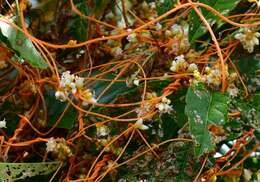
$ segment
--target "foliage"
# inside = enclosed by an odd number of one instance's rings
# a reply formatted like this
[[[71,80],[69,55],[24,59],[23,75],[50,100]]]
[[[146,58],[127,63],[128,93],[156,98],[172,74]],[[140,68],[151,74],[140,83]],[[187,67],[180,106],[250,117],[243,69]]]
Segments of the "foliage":
[[[200,156],[207,152],[211,152],[214,148],[214,144],[209,133],[208,128],[209,125],[221,125],[225,124],[227,120],[227,116],[228,106],[227,104],[228,100],[227,96],[217,92],[210,93],[203,85],[199,85],[194,88],[190,87],[187,94],[186,101],[186,106],[185,111],[188,117],[189,122],[190,132],[195,138],[198,146],[195,149],[196,155]]]
[[[52,1],[28,0],[26,1],[1,1],[0,12],[0,164],[0,181],[102,181],[209,181],[213,182],[230,181],[259,181],[260,117],[260,91],[259,76],[260,71],[259,44],[260,33],[258,13],[260,0],[197,0],[76,0]],[[209,26],[204,25],[206,20]]]

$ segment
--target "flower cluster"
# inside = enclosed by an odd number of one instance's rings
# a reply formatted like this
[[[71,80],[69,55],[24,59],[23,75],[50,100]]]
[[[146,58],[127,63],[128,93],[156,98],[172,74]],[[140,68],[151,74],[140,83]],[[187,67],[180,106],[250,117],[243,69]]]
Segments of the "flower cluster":
[[[188,35],[189,26],[188,24],[178,25],[180,24],[175,24],[171,26],[170,30],[166,30],[165,33],[165,37],[168,37],[166,38],[173,41],[170,41],[170,49],[171,49],[170,53],[179,54],[185,52],[189,50],[190,46]]]
[[[184,55],[180,55],[176,57],[175,58],[172,62],[171,65],[170,70],[174,72],[183,72],[188,71],[186,72],[192,73],[196,71],[198,71],[198,66],[194,63],[188,64],[188,61],[187,63],[184,57]]]
[[[227,91],[231,97],[235,97],[238,96],[239,90],[236,86],[235,83],[236,80],[238,80],[238,76],[237,73],[234,72],[230,74],[228,78],[228,82],[229,82],[228,86]]]
[[[137,37],[136,33],[132,33],[128,35],[126,39],[131,43],[133,43],[137,42]]]
[[[108,136],[110,132],[110,128],[108,126],[104,125],[96,125],[96,133],[97,137],[103,137]]]
[[[57,154],[59,159],[63,159],[67,157],[70,157],[72,154],[72,152],[68,145],[67,147],[66,141],[62,138],[54,139],[53,137],[51,138],[50,138],[46,144],[47,148],[46,146],[46,151],[49,152],[54,152],[52,153]]]
[[[89,89],[87,89],[83,91],[84,85],[84,78],[70,74],[70,71],[65,71],[67,72],[63,72],[61,78],[59,86],[59,88],[56,92],[55,95],[56,99],[60,100],[62,102],[66,101],[68,96],[70,93],[75,94],[76,92],[80,92],[81,93],[84,100],[83,103],[83,105],[87,105],[89,103],[96,103],[96,100],[93,95]]]
[[[152,110],[154,108],[150,100],[151,100],[157,97],[157,94],[154,92],[147,92],[145,98],[148,99],[144,102],[143,103],[141,106],[142,107],[140,107],[135,110],[137,114],[137,117],[140,118],[146,117],[148,120],[147,116]]]
[[[55,94],[56,98],[57,99],[63,102],[67,100],[67,95],[68,97],[69,93],[75,94],[77,91],[77,89],[82,89],[84,85],[84,78],[76,76],[72,74],[70,74],[70,71],[65,71],[67,72],[63,72],[61,78],[60,82],[59,89]]]
[[[170,69],[171,71],[176,72],[185,71],[188,66],[188,63],[185,61],[184,56],[185,55],[181,55],[176,57],[175,58],[172,62]]]
[[[171,103],[170,99],[166,98],[167,97],[162,97],[161,102],[160,102],[156,104],[156,108],[158,108],[159,112],[162,113],[170,113],[173,109],[171,105],[169,104]]]
[[[203,81],[209,85],[212,85],[217,87],[218,86],[221,84],[221,71],[219,67],[217,66],[216,66],[212,68],[208,67],[205,68],[205,73],[207,74],[203,75]]]
[[[258,38],[260,37],[260,33],[259,32],[255,32],[247,28],[243,28],[239,31],[241,32],[234,35],[235,39],[238,39],[241,43],[242,44],[244,49],[245,49],[250,53],[252,53],[254,51],[254,47],[255,45],[259,45],[259,40]]]

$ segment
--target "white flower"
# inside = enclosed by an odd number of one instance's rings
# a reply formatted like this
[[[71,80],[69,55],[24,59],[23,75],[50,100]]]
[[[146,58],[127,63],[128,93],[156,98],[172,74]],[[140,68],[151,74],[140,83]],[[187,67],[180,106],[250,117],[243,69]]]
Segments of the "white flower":
[[[254,51],[254,47],[255,45],[259,45],[259,40],[258,38],[260,37],[260,33],[258,32],[254,32],[251,30],[247,28],[245,28],[240,30],[240,33],[235,34],[234,38],[239,40],[243,46],[243,48],[247,50],[250,54],[251,53]]]
[[[139,86],[139,84],[140,80],[138,79],[134,79],[133,82],[134,85]]]
[[[84,87],[84,78],[77,76],[72,75],[74,74],[70,74],[70,71],[65,71],[67,72],[63,72],[61,77],[60,84],[60,90],[63,90],[61,91],[56,91],[55,95],[57,99],[63,102],[66,101],[68,94],[71,93],[75,94],[76,92]]]
[[[187,70],[187,71],[192,73],[196,70],[198,70],[198,66],[194,63],[193,63],[191,64],[190,64]]]
[[[46,144],[47,148],[46,149],[47,152],[53,152],[57,150],[57,143],[53,137],[52,137],[50,138],[49,138],[47,143]]]
[[[155,28],[157,31],[162,29],[162,25],[158,22],[157,21]]]
[[[189,64],[185,61],[184,56],[185,55],[181,55],[176,57],[175,58],[172,62],[172,64],[170,68],[171,71],[176,72],[182,71],[186,69],[188,65]]]
[[[90,89],[87,89],[83,91],[82,94],[82,95],[84,99],[82,103],[83,106],[87,106],[89,104],[93,104],[97,103],[97,101],[94,96],[94,95],[91,91]]]
[[[56,99],[62,101],[60,102],[65,102],[67,99],[67,93],[63,91],[56,91],[55,94]]]
[[[209,85],[215,86],[216,87],[220,86],[221,82],[221,73],[219,65],[215,65],[213,68],[207,67],[205,69],[205,73],[207,73],[203,75],[201,79],[201,80]],[[227,71],[226,69],[226,72],[228,75]]]
[[[4,119],[0,121],[0,128],[6,128],[6,122],[5,117]]]
[[[141,117],[143,117],[151,111],[152,106],[149,102],[145,102],[142,106],[143,107],[136,108],[136,110],[135,110],[137,114],[138,118]]]
[[[159,111],[161,113],[169,113],[173,110],[171,105],[169,104],[171,103],[170,99],[166,98],[167,97],[162,97],[161,102],[156,104],[156,106],[155,106]]]
[[[141,130],[146,130],[150,128],[148,126],[143,124],[143,119],[141,118],[137,120],[135,124],[136,128],[140,129]]]
[[[111,54],[115,56],[118,56],[122,54],[123,53],[123,49],[122,51],[121,47],[115,47],[111,49]]]
[[[162,97],[162,102],[166,104],[170,104],[171,103],[170,99],[166,98],[167,97]]]
[[[100,125],[102,126],[96,126],[96,133],[98,137],[103,137],[109,135],[110,131],[109,127],[104,125]]]
[[[152,9],[155,9],[156,7],[156,3],[154,2],[150,2],[149,4]]]
[[[75,84],[77,88],[83,88],[84,84],[84,78],[77,76],[75,76]]]
[[[138,74],[138,72],[133,73],[130,77],[129,77],[126,79],[126,83],[127,87],[130,87],[134,85],[137,86],[139,86],[140,82],[140,81],[137,76]]]
[[[182,33],[182,26],[178,25],[179,24],[175,24],[171,26],[171,30],[174,35],[181,33]]]
[[[132,43],[137,42],[136,33],[131,33],[131,34],[127,36],[127,40]]]
[[[238,95],[239,91],[239,90],[234,84],[230,84],[227,89],[227,91],[231,97],[236,97]]]

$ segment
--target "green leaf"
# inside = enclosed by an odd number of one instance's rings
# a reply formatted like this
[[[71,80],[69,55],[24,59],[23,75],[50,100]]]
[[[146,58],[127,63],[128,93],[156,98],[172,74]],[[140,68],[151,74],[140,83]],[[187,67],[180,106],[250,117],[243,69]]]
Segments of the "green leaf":
[[[48,112],[48,126],[50,127],[54,125],[66,107],[68,103],[64,102],[61,102],[55,98],[55,92],[54,90],[46,89],[45,95],[45,99]],[[64,128],[68,129],[72,128],[76,120],[77,114],[77,112],[75,108],[71,106],[70,106],[65,113],[61,120],[57,126],[57,128]]]
[[[132,89],[128,87],[127,86],[125,82],[124,81],[122,82],[114,82],[110,88],[102,95],[98,102],[101,103],[108,103],[112,102],[120,95],[125,94],[132,91]],[[111,82],[112,81],[99,81],[101,80],[95,81],[95,84],[91,86],[91,88],[95,93],[96,96],[99,96],[103,91]],[[112,74],[107,74],[107,75],[103,77],[106,79],[114,79],[116,75]],[[124,79],[120,78],[122,79],[120,80],[126,80]]]
[[[200,18],[194,10],[192,10],[189,16],[189,26],[190,24],[189,31],[189,37],[190,43],[192,43],[200,37],[207,32],[207,30],[204,25]],[[226,16],[233,10],[240,1],[241,0],[199,0],[199,2],[208,5],[221,13]],[[203,8],[199,8],[197,9],[201,9],[202,14],[211,26],[218,22],[219,25],[219,18],[207,10]]]
[[[27,177],[31,177],[39,175],[46,175],[51,173],[55,171],[59,167],[60,163],[61,162],[42,162],[38,163],[0,163],[0,181],[15,181],[27,178]]]
[[[84,18],[80,17],[81,16],[74,14],[71,19],[69,19],[68,23],[69,33],[72,37],[79,41],[85,41],[88,35],[88,20]],[[75,1],[75,4],[79,11],[85,15],[89,15],[90,13],[90,9],[87,5],[86,7],[86,2],[82,1],[78,2]]]
[[[227,120],[228,104],[227,106],[228,96],[217,92],[211,92],[206,89],[204,85],[200,84],[194,87],[191,86],[188,90],[186,98],[186,103],[185,112],[188,117],[189,126],[191,135],[193,135],[198,145],[195,148],[195,154],[200,157],[203,153],[212,151],[214,149],[214,145],[211,140],[211,136],[208,130],[208,124],[220,125],[224,124]]]
[[[29,39],[21,32],[17,30],[16,30],[8,24],[4,22],[0,21],[0,29],[3,36],[7,38],[12,48],[19,53],[22,58],[28,61],[31,65],[32,66],[38,68],[43,68],[43,69],[48,67],[48,65],[42,57],[41,55],[36,49],[30,39]]]
[[[163,136],[163,140],[166,140],[174,137],[175,135],[177,138],[178,132],[178,128],[179,130],[178,124],[177,126],[176,121],[173,116],[173,115],[168,114],[164,114],[160,116],[161,122],[162,122]]]
[[[94,4],[94,13],[95,15],[98,19],[102,18],[103,15],[105,11],[109,4],[114,3],[112,0],[93,0]]]
[[[156,5],[156,9],[159,16],[165,13],[173,8],[174,8],[174,6],[177,2],[177,0],[164,0],[163,3],[157,3]]]

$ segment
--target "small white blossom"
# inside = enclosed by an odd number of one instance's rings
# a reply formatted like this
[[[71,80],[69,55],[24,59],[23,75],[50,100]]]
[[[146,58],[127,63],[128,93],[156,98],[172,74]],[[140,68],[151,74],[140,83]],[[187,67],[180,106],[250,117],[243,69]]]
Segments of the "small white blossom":
[[[109,127],[104,125],[100,125],[102,126],[96,126],[96,133],[98,137],[103,137],[109,135],[110,131]]]
[[[53,152],[57,150],[57,143],[53,137],[52,137],[50,138],[49,138],[47,143],[46,144],[47,148],[46,149],[47,152]]]
[[[77,76],[75,76],[75,84],[77,88],[83,88],[84,84],[84,78]]]
[[[138,74],[138,72],[134,72],[136,73],[133,73],[130,77],[126,79],[126,83],[127,87],[130,87],[134,85],[137,86],[139,86],[140,82],[140,81],[137,76]]]
[[[162,25],[158,22],[157,21],[155,28],[157,31],[162,29]]]
[[[227,91],[231,97],[236,97],[238,95],[239,91],[239,90],[234,84],[230,84],[227,89]]]
[[[67,100],[67,95],[68,97],[69,93],[75,94],[78,90],[81,90],[84,86],[84,78],[70,74],[70,71],[65,71],[64,73],[63,71],[61,78],[59,87],[60,87],[58,91],[56,91],[55,95],[56,99],[57,99],[63,102]]]
[[[208,84],[209,85],[217,87],[221,85],[221,74],[220,65],[216,65],[212,68],[208,67],[205,68],[205,73],[207,74],[202,75],[201,81],[202,81]],[[227,70],[225,70],[227,75],[228,75],[228,74]]]
[[[162,97],[161,102],[156,104],[156,108],[158,109],[160,113],[170,113],[173,109],[171,105],[169,104],[171,103],[170,99],[166,98],[167,97]]]
[[[65,102],[67,99],[67,93],[66,93],[63,91],[56,91],[55,94],[56,99],[62,101],[60,102]]]
[[[172,62],[170,69],[171,71],[176,72],[182,71],[186,69],[188,65],[189,64],[185,61],[184,56],[185,55],[181,55],[176,57],[175,58]]]
[[[5,117],[4,119],[0,121],[0,128],[6,128],[6,122]]]
[[[182,26],[177,24],[175,24],[171,26],[171,30],[174,35],[181,33],[182,33]]]
[[[121,47],[115,47],[111,49],[111,54],[114,56],[118,56],[122,54],[123,53],[123,49],[122,51]]]
[[[134,85],[139,86],[139,84],[140,80],[138,79],[134,79],[133,82]]]
[[[155,9],[156,7],[156,3],[154,2],[150,2],[149,5],[152,9]]]
[[[135,124],[136,128],[140,129],[141,130],[146,130],[150,128],[148,126],[143,124],[143,119],[141,118],[137,120]]]
[[[124,29],[126,26],[126,24],[124,20],[123,19],[119,19],[121,20],[117,21],[117,27],[121,29]]]
[[[94,96],[94,95],[91,91],[90,89],[87,89],[85,90],[81,93],[83,98],[84,98],[83,102],[82,103],[83,106],[87,106],[89,104],[93,104],[97,103],[97,101]]]
[[[137,113],[138,118],[141,117],[143,117],[150,112],[151,112],[152,105],[148,102],[146,102],[142,105],[143,106],[138,108],[134,111]]]
[[[69,146],[68,147],[64,138],[53,139],[55,138],[52,137],[50,138],[49,138],[46,144],[46,151],[48,152],[52,152],[59,155],[57,156],[60,158],[68,157],[72,155],[72,154],[71,150]]]
[[[254,47],[255,45],[259,45],[259,40],[258,38],[260,37],[260,33],[258,32],[254,32],[251,30],[247,28],[243,28],[245,29],[241,29],[241,32],[236,34],[235,35],[234,37],[240,41],[243,46],[243,48],[247,50],[250,54],[251,53],[254,51]]]
[[[198,70],[198,66],[194,63],[193,63],[191,64],[190,64],[187,70],[187,71],[192,73],[196,70]]]
[[[132,43],[138,42],[137,41],[136,33],[131,33],[131,34],[127,36],[127,40]]]

